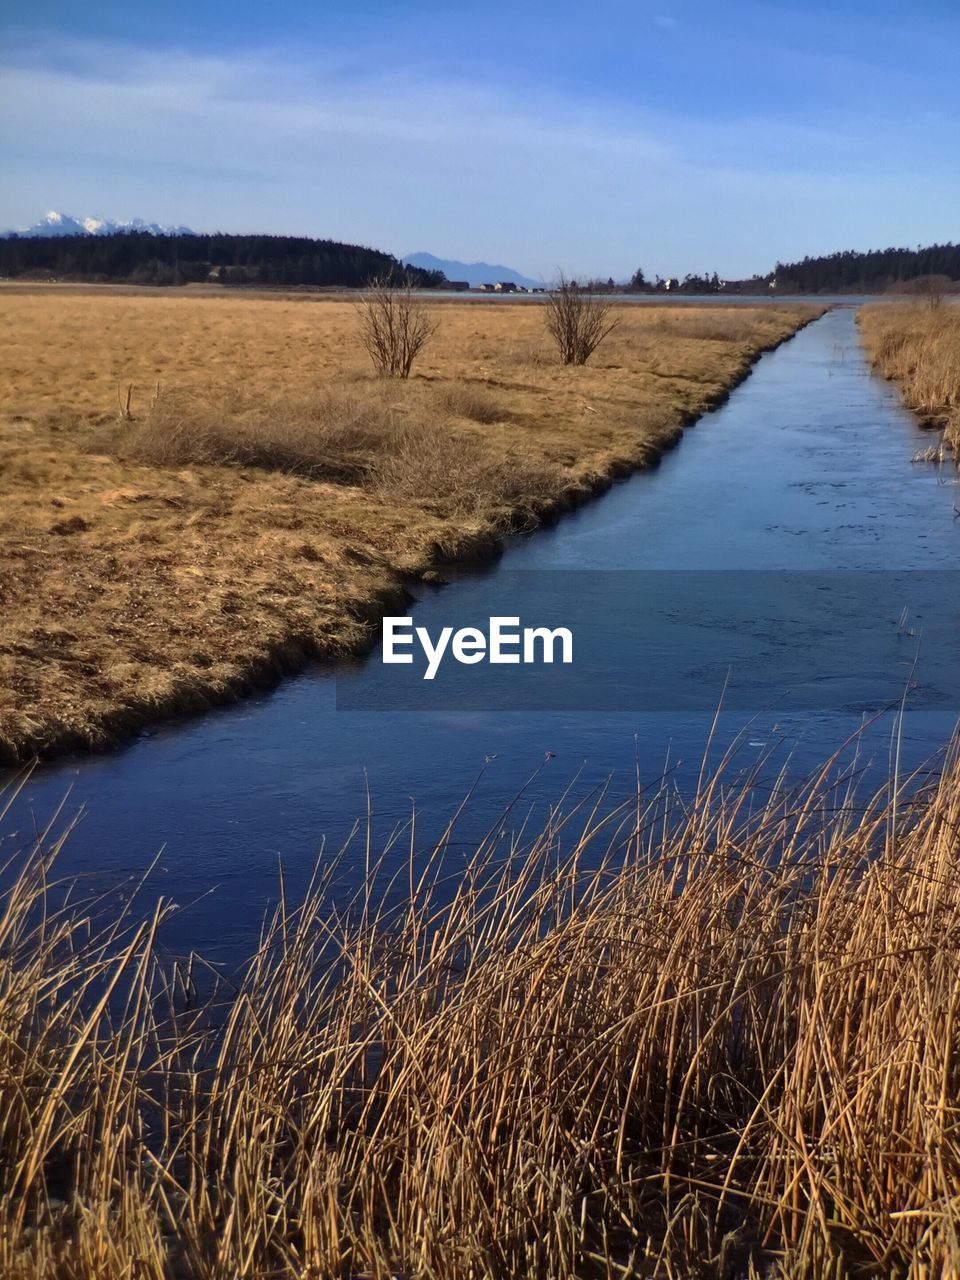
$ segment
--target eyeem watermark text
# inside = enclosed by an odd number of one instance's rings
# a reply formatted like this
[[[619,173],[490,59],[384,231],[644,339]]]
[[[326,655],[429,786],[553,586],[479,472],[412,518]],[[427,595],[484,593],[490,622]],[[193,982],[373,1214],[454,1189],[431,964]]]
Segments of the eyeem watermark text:
[[[473,665],[485,662],[496,665],[532,665],[573,662],[573,634],[568,628],[521,627],[519,616],[490,616],[486,631],[476,627],[443,627],[434,639],[426,627],[415,627],[411,618],[392,616],[383,619],[383,663],[408,665],[414,662],[414,648],[418,644],[427,660],[423,680],[433,680],[447,655],[463,665]]]

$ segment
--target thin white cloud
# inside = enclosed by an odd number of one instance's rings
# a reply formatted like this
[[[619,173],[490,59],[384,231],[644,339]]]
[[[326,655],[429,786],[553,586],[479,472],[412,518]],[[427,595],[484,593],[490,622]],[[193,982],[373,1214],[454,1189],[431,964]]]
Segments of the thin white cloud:
[[[644,162],[664,157],[672,148],[652,135],[613,125],[611,121],[564,101],[474,81],[428,82],[396,73],[346,75],[334,64],[298,64],[279,54],[240,55],[225,59],[180,52],[155,52],[86,42],[69,46],[71,57],[55,67],[23,63],[0,64],[0,99],[5,133],[39,132],[39,124],[63,107],[62,127],[112,124],[112,133],[146,126],[152,135],[199,116],[209,131],[227,125],[252,129],[253,138],[268,136],[283,146],[305,138],[320,136],[429,144],[450,142],[497,141],[510,149],[542,147],[616,153]]]
[[[362,71],[344,61],[277,50],[226,56],[140,49],[96,42],[8,50],[0,61],[0,144],[9,157],[0,202],[0,225],[28,224],[49,206],[119,218],[139,217],[209,229],[286,231],[359,240],[401,252],[428,248],[444,256],[501,260],[541,275],[559,264],[574,272],[630,273],[640,259],[647,270],[714,269],[728,275],[765,267],[823,229],[863,211],[867,191],[874,221],[908,197],[891,197],[895,175],[885,180],[862,136],[833,122],[816,127],[769,119],[714,119],[644,110],[639,103],[562,96],[532,76],[505,84],[476,76],[467,80]],[[939,171],[907,192],[912,201],[930,200],[930,188],[953,180]]]

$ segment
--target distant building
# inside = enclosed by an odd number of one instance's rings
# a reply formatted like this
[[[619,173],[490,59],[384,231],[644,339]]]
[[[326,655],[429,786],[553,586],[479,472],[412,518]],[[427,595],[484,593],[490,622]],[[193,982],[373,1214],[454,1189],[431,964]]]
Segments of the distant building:
[[[496,286],[491,283],[482,283],[479,287],[480,291],[486,292],[490,292],[495,291]]]
[[[502,281],[497,283],[493,286],[495,291],[503,293],[512,293],[519,292],[516,283],[508,281]]]
[[[466,291],[470,289],[470,285],[468,281],[454,280],[448,280],[445,286],[447,289],[457,291]]]

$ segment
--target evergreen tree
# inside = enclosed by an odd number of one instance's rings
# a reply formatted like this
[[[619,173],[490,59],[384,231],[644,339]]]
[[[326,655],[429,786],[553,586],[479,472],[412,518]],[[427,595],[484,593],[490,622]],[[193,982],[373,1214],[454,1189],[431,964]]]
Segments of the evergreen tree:
[[[898,285],[927,276],[941,276],[951,281],[960,280],[960,247],[950,243],[914,249],[894,248],[864,252],[845,251],[819,257],[807,257],[798,263],[777,263],[775,273],[778,292],[883,292]]]
[[[223,284],[303,285],[363,287],[372,279],[404,274],[415,287],[432,288],[445,282],[442,272],[403,267],[395,257],[371,248],[303,237],[222,235],[154,235],[148,232],[128,231],[107,235],[40,238],[14,236],[0,240],[0,276],[87,281],[123,281],[163,285],[214,280]]]

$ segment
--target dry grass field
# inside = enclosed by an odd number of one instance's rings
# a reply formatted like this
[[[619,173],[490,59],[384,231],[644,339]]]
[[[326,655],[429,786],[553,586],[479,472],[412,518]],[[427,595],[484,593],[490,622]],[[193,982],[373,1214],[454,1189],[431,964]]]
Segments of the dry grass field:
[[[860,310],[859,321],[869,356],[876,370],[885,377],[898,383],[908,406],[917,413],[924,425],[943,431],[943,443],[960,462],[960,307],[950,305],[936,307],[914,304],[872,306]],[[924,453],[939,459],[943,450],[938,445]]]
[[[115,742],[150,720],[225,701],[313,658],[357,650],[407,575],[424,575],[447,559],[490,553],[506,530],[532,526],[631,469],[649,464],[697,417],[743,377],[757,354],[787,337],[817,310],[797,307],[623,307],[620,326],[585,368],[563,368],[548,346],[539,305],[435,303],[440,332],[406,384],[377,380],[357,339],[356,307],[350,300],[282,295],[205,295],[116,289],[0,287],[0,758],[8,761]]]

